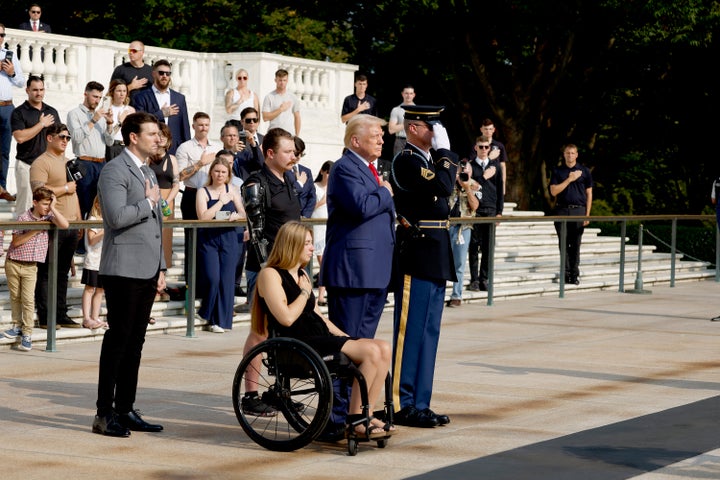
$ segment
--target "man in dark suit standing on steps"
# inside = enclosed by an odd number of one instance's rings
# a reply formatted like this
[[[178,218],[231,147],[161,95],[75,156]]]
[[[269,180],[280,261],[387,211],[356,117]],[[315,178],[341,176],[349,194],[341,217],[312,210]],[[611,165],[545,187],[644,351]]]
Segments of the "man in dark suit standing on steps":
[[[162,245],[162,214],[159,204],[161,198],[155,175],[145,164],[148,157],[156,152],[160,144],[159,128],[155,117],[144,112],[128,115],[122,126],[122,134],[126,149],[102,170],[98,185],[105,237],[103,244],[100,272],[106,296],[108,329],[105,333],[100,354],[97,411],[92,428],[94,433],[118,437],[128,437],[131,431],[160,432],[164,427],[145,422],[134,407],[142,349],[155,294],[165,290],[165,266]]]
[[[42,14],[41,8],[38,4],[34,3],[30,5],[28,10],[29,16],[29,20],[20,24],[18,28],[22,30],[49,33],[53,33],[50,25],[40,21],[41,14]]]
[[[170,89],[172,71],[171,64],[166,60],[162,59],[153,63],[153,84],[151,88],[143,90],[132,96],[131,104],[138,112],[143,111],[154,115],[158,120],[167,124],[172,134],[172,144],[168,152],[174,155],[178,146],[182,143],[190,139],[190,126],[185,96],[177,91]]]

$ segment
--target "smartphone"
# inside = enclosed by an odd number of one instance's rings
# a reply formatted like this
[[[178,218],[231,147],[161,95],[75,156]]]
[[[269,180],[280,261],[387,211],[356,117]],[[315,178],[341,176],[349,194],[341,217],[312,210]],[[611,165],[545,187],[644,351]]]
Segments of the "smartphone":
[[[105,110],[107,111],[110,107],[110,98],[106,96],[104,98],[103,96],[102,102],[100,108],[101,110]]]
[[[12,63],[14,52],[10,51],[6,51],[6,54],[4,60],[8,60],[7,61]]]
[[[247,132],[243,130],[239,132],[239,140],[243,142],[244,143],[246,142],[247,134]]]
[[[227,220],[230,218],[231,212],[227,211],[219,210],[221,211],[216,212],[215,216],[215,220]]]

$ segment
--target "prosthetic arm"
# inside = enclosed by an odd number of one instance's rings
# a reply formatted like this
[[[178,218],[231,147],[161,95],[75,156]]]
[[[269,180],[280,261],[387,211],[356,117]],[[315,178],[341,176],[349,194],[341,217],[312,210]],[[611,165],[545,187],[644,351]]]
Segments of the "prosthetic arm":
[[[243,184],[242,189],[242,194],[250,236],[250,242],[256,253],[261,265],[266,262],[268,253],[268,241],[263,236],[263,232],[265,224],[265,189],[261,183],[257,183],[249,185]]]

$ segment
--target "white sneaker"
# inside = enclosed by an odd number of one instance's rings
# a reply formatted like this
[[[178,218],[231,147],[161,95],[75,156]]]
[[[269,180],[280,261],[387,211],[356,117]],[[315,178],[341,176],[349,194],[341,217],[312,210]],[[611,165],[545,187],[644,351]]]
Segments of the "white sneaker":
[[[225,331],[223,328],[218,325],[212,325],[211,328],[211,332],[216,333],[224,333]]]

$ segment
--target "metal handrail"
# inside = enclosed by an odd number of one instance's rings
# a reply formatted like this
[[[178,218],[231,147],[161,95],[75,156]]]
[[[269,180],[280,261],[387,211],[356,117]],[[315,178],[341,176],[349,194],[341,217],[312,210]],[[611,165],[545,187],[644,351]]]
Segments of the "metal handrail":
[[[494,262],[496,226],[502,223],[529,223],[562,222],[561,235],[563,239],[567,234],[567,222],[585,221],[610,223],[617,222],[621,223],[621,234],[619,280],[619,292],[624,292],[624,283],[626,232],[627,222],[645,222],[668,221],[672,222],[671,256],[671,288],[675,283],[675,274],[676,230],[678,221],[716,221],[716,215],[683,215],[665,214],[660,215],[596,216],[514,216],[492,217],[450,218],[450,224],[482,224],[487,223],[491,225],[489,252],[487,305],[492,307],[494,292]],[[50,222],[31,222],[1,221],[0,230],[8,231],[13,229],[32,230],[49,230],[50,240],[48,259],[49,264],[48,299],[48,327],[46,351],[56,352],[56,336],[55,332],[58,265],[54,260],[57,256],[58,241],[55,232],[58,228]],[[212,220],[208,221],[172,219],[164,221],[163,227],[189,228],[194,231],[190,238],[190,258],[185,261],[192,261],[187,282],[187,302],[186,315],[187,325],[186,336],[194,337],[195,314],[194,301],[196,288],[195,281],[195,257],[198,228],[225,228],[233,226],[242,227],[247,226],[244,220],[233,222]],[[564,299],[564,278],[565,242],[563,241],[560,248],[559,281],[559,297]],[[103,225],[101,220],[70,221],[69,229],[84,229]],[[715,281],[720,283],[720,270],[717,266],[720,261],[720,231],[716,235],[716,269]],[[302,222],[311,225],[323,225],[327,219],[303,219]]]

